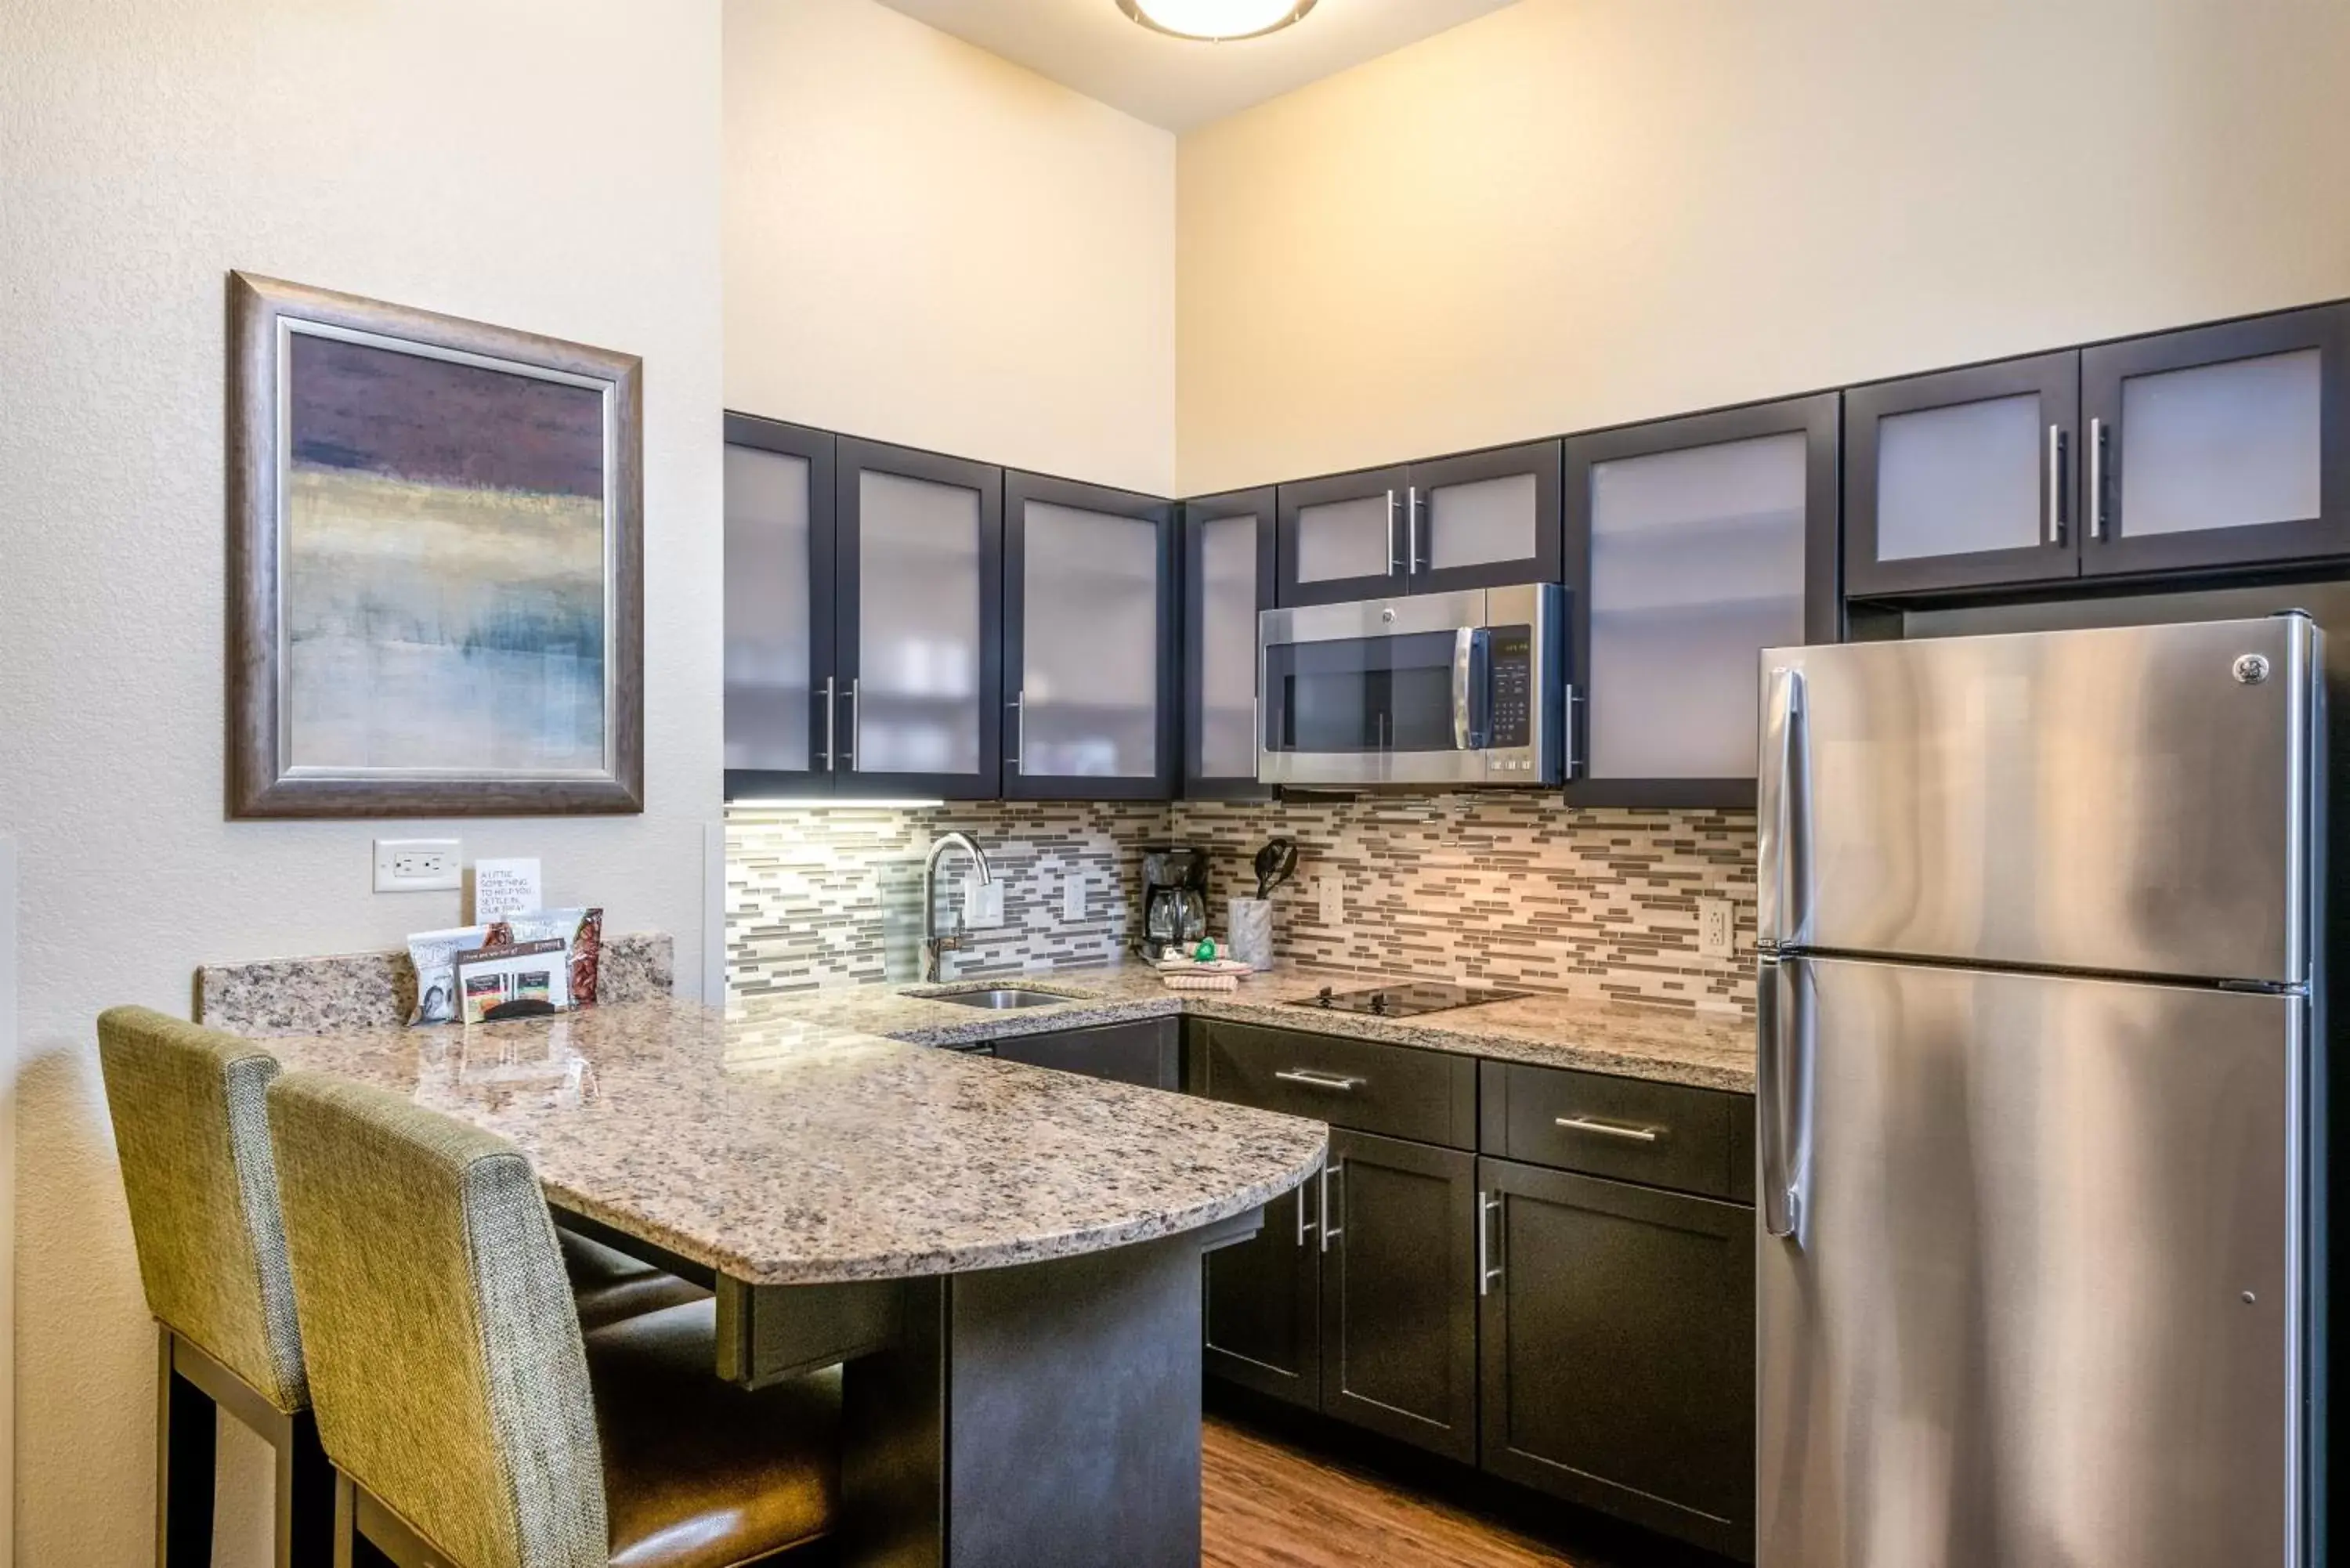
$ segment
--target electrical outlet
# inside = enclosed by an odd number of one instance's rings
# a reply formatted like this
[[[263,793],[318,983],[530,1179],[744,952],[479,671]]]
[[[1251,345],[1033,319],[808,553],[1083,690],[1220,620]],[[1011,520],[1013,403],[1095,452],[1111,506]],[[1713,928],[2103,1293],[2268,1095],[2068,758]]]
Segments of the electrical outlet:
[[[1336,871],[1326,871],[1320,877],[1318,884],[1320,923],[1333,929],[1342,928],[1345,923],[1345,887],[1342,876]]]
[[[983,885],[974,875],[967,875],[962,881],[962,912],[966,927],[973,929],[1001,926],[1003,922],[1003,885],[1000,879]]]
[[[373,841],[374,890],[380,893],[459,889],[462,880],[462,845],[459,839],[380,840]]]
[[[1063,897],[1063,919],[1068,921],[1080,921],[1086,918],[1087,903],[1087,882],[1082,873],[1072,872],[1064,879]]]
[[[1734,927],[1732,901],[1721,898],[1700,898],[1698,902],[1700,920],[1700,952],[1702,957],[1724,959],[1732,957]]]

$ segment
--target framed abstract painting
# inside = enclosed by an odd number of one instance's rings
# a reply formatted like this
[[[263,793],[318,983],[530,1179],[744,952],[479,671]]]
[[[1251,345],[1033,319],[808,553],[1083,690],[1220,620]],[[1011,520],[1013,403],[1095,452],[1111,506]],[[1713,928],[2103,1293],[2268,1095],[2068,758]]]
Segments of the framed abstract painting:
[[[333,817],[629,813],[642,810],[641,362],[633,356],[235,272],[230,287],[228,811],[233,817]]]

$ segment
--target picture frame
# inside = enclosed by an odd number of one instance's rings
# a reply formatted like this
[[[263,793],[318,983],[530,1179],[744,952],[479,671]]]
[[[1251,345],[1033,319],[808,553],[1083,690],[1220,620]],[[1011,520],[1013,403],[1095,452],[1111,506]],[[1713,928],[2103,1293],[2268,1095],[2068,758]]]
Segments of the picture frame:
[[[643,808],[641,360],[635,356],[246,273],[228,277],[227,814],[233,818],[462,816],[639,813]]]

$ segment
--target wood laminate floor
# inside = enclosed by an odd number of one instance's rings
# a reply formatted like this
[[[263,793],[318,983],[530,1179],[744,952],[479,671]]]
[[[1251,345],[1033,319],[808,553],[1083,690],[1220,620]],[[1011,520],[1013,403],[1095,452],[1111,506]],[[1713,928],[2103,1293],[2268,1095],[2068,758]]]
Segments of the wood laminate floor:
[[[1248,1429],[1211,1417],[1203,1436],[1203,1568],[1606,1568],[1597,1559],[1577,1563],[1534,1542],[1437,1501],[1422,1499],[1372,1476],[1277,1444]]]

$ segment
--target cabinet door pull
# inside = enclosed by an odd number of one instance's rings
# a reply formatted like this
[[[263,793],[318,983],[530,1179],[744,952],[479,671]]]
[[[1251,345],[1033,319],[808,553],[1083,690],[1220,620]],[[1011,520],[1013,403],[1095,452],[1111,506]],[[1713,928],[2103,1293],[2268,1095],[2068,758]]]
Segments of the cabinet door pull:
[[[1489,1244],[1489,1228],[1491,1220],[1503,1208],[1501,1196],[1480,1189],[1477,1245],[1478,1245],[1478,1293],[1481,1297],[1489,1294],[1492,1285],[1502,1277],[1503,1266],[1491,1261],[1499,1249]]]
[[[861,773],[860,714],[859,690],[860,677],[852,676],[847,695],[850,710],[848,729],[849,743],[847,760],[849,771]]]
[[[1016,773],[1024,776],[1024,687],[1006,705],[1014,719],[1014,735],[1013,753],[1008,759]]]
[[[1276,1071],[1273,1075],[1276,1080],[1341,1092],[1349,1092],[1365,1083],[1366,1079],[1304,1069]]]
[[[2091,539],[2103,539],[2106,514],[2105,483],[2106,430],[2102,419],[2093,418],[2089,422],[2087,462],[2088,517],[2088,532]]]
[[[1301,1249],[1306,1245],[1309,1236],[1315,1229],[1313,1221],[1309,1218],[1308,1196],[1315,1185],[1315,1179],[1310,1179],[1295,1189],[1296,1207],[1297,1210],[1296,1242]]]
[[[1664,1130],[1659,1127],[1641,1127],[1607,1122],[1583,1116],[1555,1118],[1555,1125],[1564,1129],[1646,1144],[1653,1144],[1659,1141]]]
[[[1421,501],[1416,485],[1407,486],[1406,515],[1407,532],[1406,568],[1408,576],[1417,575],[1421,569],[1419,544],[1419,522],[1421,511]]]
[[[826,737],[823,755],[824,770],[828,773],[834,770],[836,758],[837,706],[835,677],[827,675],[824,682],[825,730]]]
[[[2058,545],[2064,543],[2067,519],[2064,478],[2067,436],[2062,426],[2051,423],[2047,432],[2048,543]]]
[[[1326,1253],[1333,1239],[1343,1235],[1343,1228],[1333,1223],[1333,1210],[1329,1185],[1334,1177],[1343,1177],[1343,1161],[1336,1165],[1326,1164],[1320,1174],[1320,1211],[1319,1220],[1320,1251]]]
[[[1397,514],[1397,493],[1391,488],[1386,492],[1387,514],[1387,550],[1388,574],[1391,576],[1399,573],[1396,534]]]

